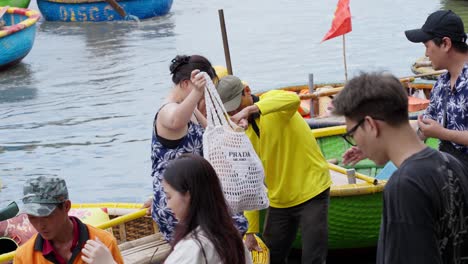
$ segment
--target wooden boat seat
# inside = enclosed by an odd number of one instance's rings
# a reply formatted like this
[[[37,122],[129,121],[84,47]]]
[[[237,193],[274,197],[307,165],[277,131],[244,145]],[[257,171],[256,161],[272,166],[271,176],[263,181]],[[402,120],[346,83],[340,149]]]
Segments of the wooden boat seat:
[[[162,263],[169,253],[171,248],[170,246],[164,239],[160,233],[158,233],[135,240],[123,243],[118,246],[124,259],[124,263],[129,264],[137,264]]]

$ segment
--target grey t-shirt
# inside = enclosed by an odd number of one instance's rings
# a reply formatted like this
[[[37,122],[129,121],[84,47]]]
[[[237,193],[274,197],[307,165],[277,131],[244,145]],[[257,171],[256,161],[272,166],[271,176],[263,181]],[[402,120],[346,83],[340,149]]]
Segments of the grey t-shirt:
[[[429,148],[425,148],[404,161],[398,170],[394,172],[384,189],[383,213],[377,252],[377,264],[400,263],[461,263],[461,255],[468,255],[466,245],[462,244],[468,240],[468,175],[458,160],[449,155]]]

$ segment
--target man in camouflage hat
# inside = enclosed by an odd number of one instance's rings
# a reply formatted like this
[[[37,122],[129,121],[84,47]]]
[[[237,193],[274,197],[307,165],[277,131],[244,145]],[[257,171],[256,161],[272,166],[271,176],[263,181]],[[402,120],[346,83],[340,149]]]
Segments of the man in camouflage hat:
[[[44,217],[49,215],[56,209],[58,205],[63,203],[69,199],[68,194],[68,190],[64,179],[56,177],[50,178],[42,176],[36,178],[28,179],[25,184],[23,190],[24,195],[23,200],[24,207],[21,212],[30,215],[38,217]]]
[[[25,182],[23,202],[24,206],[20,213],[26,213],[32,226],[39,232],[17,250],[13,263],[95,263],[103,251],[109,251],[116,263],[123,263],[123,260],[114,237],[110,233],[85,224],[75,217],[68,216],[71,206],[66,185],[65,180],[59,177],[46,177],[42,176],[29,179]]]

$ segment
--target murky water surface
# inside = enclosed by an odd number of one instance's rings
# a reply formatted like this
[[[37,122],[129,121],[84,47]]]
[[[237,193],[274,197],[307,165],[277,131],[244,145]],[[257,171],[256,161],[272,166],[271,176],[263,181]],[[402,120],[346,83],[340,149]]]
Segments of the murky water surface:
[[[176,54],[203,54],[216,65],[225,64],[217,10],[224,9],[230,44],[234,73],[248,82],[255,92],[291,84],[306,83],[308,74],[313,72],[316,82],[336,82],[344,80],[342,45],[342,38],[337,38],[323,43],[319,42],[329,29],[337,1],[262,0],[256,1],[237,0],[213,1],[175,0],[172,10],[167,16],[135,23],[130,22],[90,24],[39,22],[35,44],[29,55],[18,66],[0,73],[0,179],[4,186],[0,193],[0,206],[21,197],[22,185],[27,178],[40,175],[58,175],[66,178],[72,202],[95,202],[104,201],[141,202],[151,194],[150,159],[150,145],[153,116],[171,87],[168,65]],[[449,8],[462,15],[468,25],[468,5],[466,1],[408,0],[351,0],[353,31],[345,37],[349,75],[371,70],[387,70],[399,76],[411,75],[410,64],[425,53],[423,45],[410,43],[405,37],[403,30],[421,27],[429,13],[442,8]],[[38,8],[33,2],[31,8]]]

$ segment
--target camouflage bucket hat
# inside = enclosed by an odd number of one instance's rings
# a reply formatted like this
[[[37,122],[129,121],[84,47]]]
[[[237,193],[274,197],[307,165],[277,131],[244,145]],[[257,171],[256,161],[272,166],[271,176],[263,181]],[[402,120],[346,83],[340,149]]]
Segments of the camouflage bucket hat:
[[[68,191],[66,185],[65,180],[59,177],[49,177],[41,176],[36,178],[28,179],[25,183],[23,190],[24,195],[23,200],[24,207],[20,212],[35,216],[42,217],[50,215],[54,211],[58,204],[62,203],[68,199]]]

